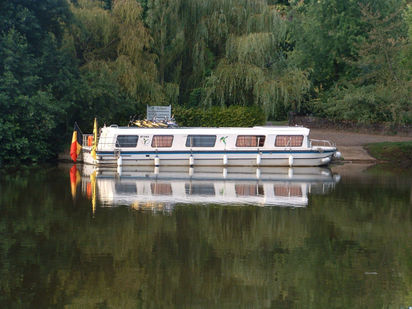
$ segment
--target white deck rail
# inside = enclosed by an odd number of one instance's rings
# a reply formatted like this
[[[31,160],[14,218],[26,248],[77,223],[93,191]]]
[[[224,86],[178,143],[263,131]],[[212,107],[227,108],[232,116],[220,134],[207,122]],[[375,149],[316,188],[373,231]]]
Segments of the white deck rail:
[[[334,147],[337,145],[333,142],[328,140],[310,139],[310,145],[311,147],[314,146],[332,147]]]

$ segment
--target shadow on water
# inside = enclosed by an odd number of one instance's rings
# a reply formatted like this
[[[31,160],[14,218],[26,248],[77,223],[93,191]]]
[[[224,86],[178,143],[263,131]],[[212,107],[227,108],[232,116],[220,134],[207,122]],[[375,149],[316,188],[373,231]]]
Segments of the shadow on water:
[[[78,166],[74,169],[70,166],[1,174],[0,186],[0,308],[24,307],[145,308],[291,308],[365,308],[388,307],[403,308],[412,304],[412,223],[412,178],[397,174],[391,175],[358,168],[340,167],[339,178],[334,169],[318,169],[310,171],[281,169],[263,170],[168,170],[92,170]]]

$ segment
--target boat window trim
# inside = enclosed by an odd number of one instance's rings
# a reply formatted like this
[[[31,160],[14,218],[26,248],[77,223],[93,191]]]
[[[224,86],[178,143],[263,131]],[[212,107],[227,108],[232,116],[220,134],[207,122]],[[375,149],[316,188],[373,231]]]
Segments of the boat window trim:
[[[236,147],[264,147],[265,142],[266,140],[266,136],[264,135],[238,135],[236,139]],[[241,139],[248,138],[246,137],[251,137],[251,138],[255,137],[256,139],[256,145],[240,145],[241,143]],[[242,141],[243,144],[246,141]],[[253,142],[253,139],[252,140]]]
[[[211,148],[215,147],[217,136],[215,135],[207,135],[195,134],[191,134],[187,136],[185,146],[188,147],[193,148],[191,147],[201,148],[205,147],[206,149],[207,147]],[[196,138],[209,138],[212,140],[213,138],[213,144],[207,145],[193,145],[193,140],[194,136]]]
[[[116,137],[115,146],[119,148],[136,148],[138,143],[139,137],[138,135],[132,135],[128,134],[130,135],[117,135]],[[124,143],[119,143],[119,137],[122,138],[128,137],[132,137],[136,139],[136,142],[133,141],[133,145],[132,143],[126,143],[126,145],[122,144]]]
[[[277,135],[275,139],[274,146],[277,147],[302,147],[304,138],[304,135]]]
[[[152,140],[151,147],[154,148],[171,148],[173,145],[174,135],[153,135]],[[157,141],[157,139],[158,137],[163,138],[161,137],[166,137],[171,138],[170,145],[154,145],[155,137]],[[160,144],[164,143],[161,138]]]

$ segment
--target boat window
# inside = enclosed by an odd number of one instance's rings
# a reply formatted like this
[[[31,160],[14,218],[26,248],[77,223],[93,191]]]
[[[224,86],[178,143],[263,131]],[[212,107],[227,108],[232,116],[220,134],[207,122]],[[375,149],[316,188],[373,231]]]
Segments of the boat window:
[[[276,135],[275,146],[278,147],[298,147],[302,146],[303,140],[303,135],[278,135],[277,137]]]
[[[117,138],[116,143],[116,147],[136,147],[137,145],[138,140],[138,136],[136,135],[118,135]]]
[[[236,142],[236,146],[239,147],[263,147],[265,142],[265,136],[244,135],[243,135],[239,135],[237,138]]]
[[[216,135],[188,135],[186,142],[186,147],[214,147],[215,145],[216,139]]]
[[[152,139],[152,143],[151,146],[155,148],[166,147],[172,147],[173,139],[173,135],[154,135]]]

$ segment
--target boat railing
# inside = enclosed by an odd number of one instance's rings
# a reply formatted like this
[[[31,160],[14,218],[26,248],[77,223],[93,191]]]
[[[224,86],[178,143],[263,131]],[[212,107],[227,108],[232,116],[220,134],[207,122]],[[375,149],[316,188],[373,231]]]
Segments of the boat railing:
[[[93,143],[93,134],[82,134],[83,136],[82,143],[82,147],[91,147]]]
[[[333,142],[328,140],[310,139],[311,146],[317,146],[330,147],[334,147],[337,145]]]

